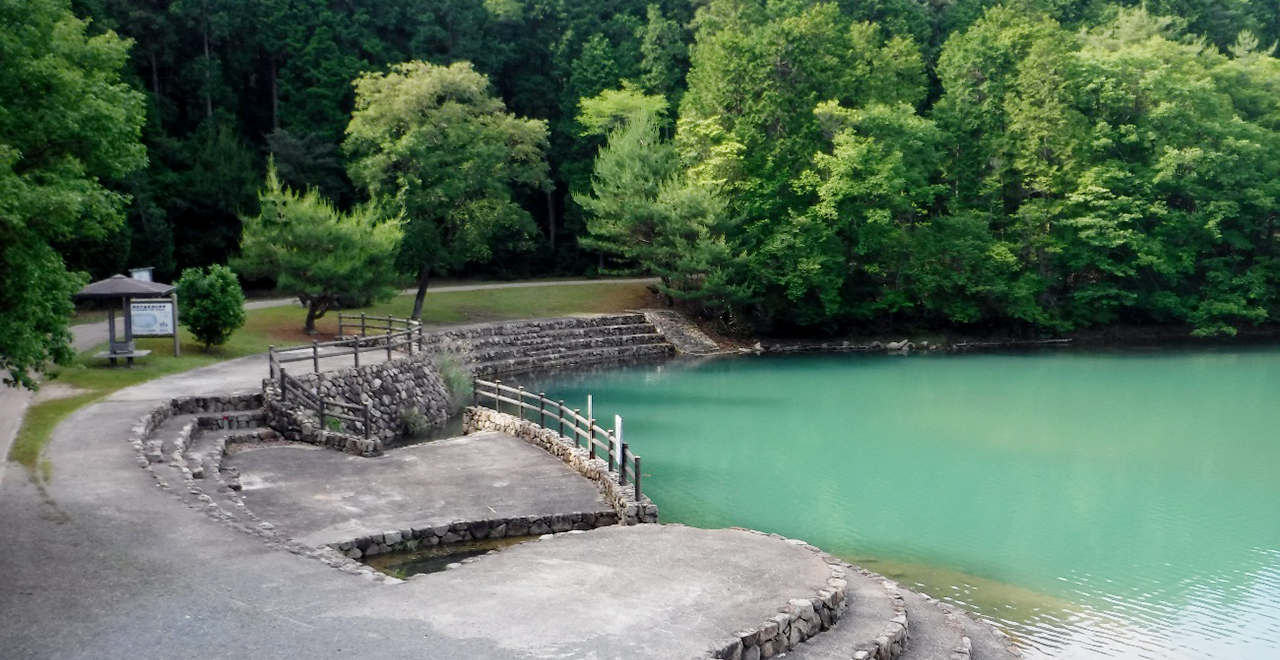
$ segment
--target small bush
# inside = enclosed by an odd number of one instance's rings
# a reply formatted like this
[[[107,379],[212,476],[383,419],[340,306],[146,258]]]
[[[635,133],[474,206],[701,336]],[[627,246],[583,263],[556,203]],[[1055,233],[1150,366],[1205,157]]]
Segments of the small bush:
[[[327,416],[325,418],[325,427],[330,431],[340,433],[346,432],[346,425],[343,419]]]
[[[450,396],[450,413],[455,413],[465,407],[472,398],[473,390],[473,376],[469,369],[465,366],[457,354],[449,352],[436,353],[433,359],[433,363],[441,377]]]
[[[176,285],[178,297],[180,323],[184,326],[203,344],[206,351],[212,346],[224,344],[234,331],[245,323],[245,297],[235,274],[227,266],[213,265],[206,270],[198,268],[185,269]]]
[[[425,436],[430,429],[430,422],[417,406],[411,406],[402,411],[400,417],[401,434],[406,437],[413,438],[419,438]]]

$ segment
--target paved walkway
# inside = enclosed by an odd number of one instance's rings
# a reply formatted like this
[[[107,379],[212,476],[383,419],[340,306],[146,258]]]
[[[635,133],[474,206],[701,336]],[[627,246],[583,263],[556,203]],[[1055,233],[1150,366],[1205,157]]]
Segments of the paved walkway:
[[[24,390],[0,385],[0,484],[3,484],[6,474],[11,468],[7,460],[9,449],[32,400],[32,394]],[[656,283],[658,278],[632,278],[626,279],[543,281],[509,282],[482,284],[445,285],[429,288],[427,294],[511,288],[523,288],[553,285],[584,285],[608,283]],[[77,352],[86,351],[108,341],[109,335],[107,324],[102,321],[72,326],[73,340],[72,344]],[[296,298],[278,298],[252,301],[245,304],[245,309],[257,309],[300,304]],[[288,371],[312,371],[310,362],[290,363]],[[362,360],[370,363],[378,359],[376,352],[362,355]],[[322,371],[341,367],[334,359],[335,366],[321,364]],[[117,319],[117,331],[123,334],[123,319]],[[415,289],[406,289],[401,293],[410,294],[416,293]]]
[[[453,570],[396,584],[380,584],[279,549],[191,509],[140,468],[126,438],[140,416],[169,397],[255,391],[267,367],[259,356],[222,363],[128,388],[75,413],[55,429],[45,455],[53,465],[51,480],[39,484],[14,469],[0,486],[0,644],[5,658],[332,658],[363,656],[508,659],[525,658],[664,658],[698,656],[713,641],[764,620],[790,599],[811,596],[829,574],[825,562],[803,548],[745,532],[654,525],[603,529],[527,543]],[[449,497],[429,494],[430,484],[409,485],[405,491],[425,498],[406,507],[451,520],[469,516],[499,486],[492,475],[512,471],[500,464],[482,472],[483,453],[457,458]],[[394,503],[365,501],[372,522],[347,511],[346,522],[321,514],[324,505],[313,500],[305,505],[308,516],[282,517],[282,524],[315,541],[362,524],[373,526],[393,517]],[[411,449],[399,459],[370,459],[358,469],[330,471],[338,498],[374,478],[369,465],[409,461]],[[275,464],[277,472],[305,467],[321,451],[260,449],[260,467]],[[598,496],[569,485],[569,467],[553,466],[563,472],[550,477],[572,509]],[[322,499],[329,487],[314,482],[294,493]],[[477,440],[440,443],[441,450],[465,450]],[[270,482],[264,467],[257,472],[258,486]],[[260,496],[263,513],[274,509]]]
[[[487,432],[388,451],[383,457],[369,459],[320,448],[288,447],[250,450],[225,459],[223,465],[239,468],[243,501],[253,513],[271,522],[277,530],[311,547],[346,541],[387,531],[486,519],[612,511],[595,485],[565,467],[561,461],[540,449],[505,434]]]

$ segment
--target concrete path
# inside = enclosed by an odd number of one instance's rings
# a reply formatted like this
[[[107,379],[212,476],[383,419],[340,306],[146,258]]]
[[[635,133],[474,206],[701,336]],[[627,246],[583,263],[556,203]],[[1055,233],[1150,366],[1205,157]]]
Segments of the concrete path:
[[[790,598],[811,596],[828,574],[825,563],[803,548],[745,532],[648,525],[632,528],[608,528],[524,544],[454,570],[397,584],[379,584],[282,550],[191,509],[140,468],[126,438],[140,416],[168,397],[254,390],[265,371],[265,359],[253,356],[130,387],[73,414],[54,431],[45,455],[53,465],[51,481],[39,484],[16,471],[0,485],[0,655],[6,658],[90,658],[97,660],[148,658],[343,658],[364,656],[503,659],[528,658],[665,658],[694,656],[733,631],[760,623]],[[255,450],[282,453],[280,469],[320,453],[295,450]],[[465,505],[466,473],[458,471],[453,501]],[[332,527],[322,519],[312,529]],[[504,488],[481,482],[481,489]],[[432,502],[412,504],[430,510]]]
[[[223,460],[225,466],[239,468],[243,500],[249,509],[287,535],[313,548],[386,531],[485,519],[612,511],[595,486],[546,452],[505,434],[487,432],[388,451],[384,456],[370,459],[312,447],[286,447],[250,450]]]

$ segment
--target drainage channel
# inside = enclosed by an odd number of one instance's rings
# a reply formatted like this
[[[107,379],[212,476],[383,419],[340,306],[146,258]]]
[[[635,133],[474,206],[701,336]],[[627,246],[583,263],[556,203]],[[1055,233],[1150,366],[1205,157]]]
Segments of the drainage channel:
[[[540,536],[525,536],[491,539],[425,547],[362,558],[363,563],[385,574],[401,579],[406,579],[414,575],[440,572],[467,559],[498,551],[531,540],[536,540]]]

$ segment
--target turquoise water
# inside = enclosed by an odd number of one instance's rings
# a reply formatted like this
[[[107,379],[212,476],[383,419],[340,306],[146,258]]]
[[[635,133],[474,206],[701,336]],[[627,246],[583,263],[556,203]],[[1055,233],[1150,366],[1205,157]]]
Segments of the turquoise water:
[[[1028,657],[1274,660],[1280,653],[1280,349],[1225,352],[1079,353],[899,357],[846,355],[733,358],[547,377],[530,385],[585,408],[586,394],[594,394],[596,418],[625,417],[625,438],[644,460],[645,491],[659,504],[663,521],[710,527],[740,525],[800,538],[942,598],[957,602],[996,622],[1016,638]]]

